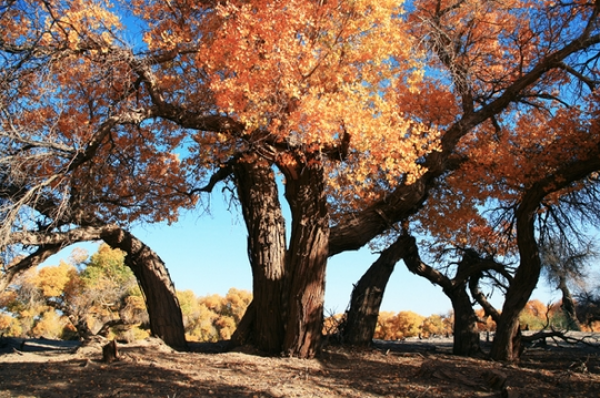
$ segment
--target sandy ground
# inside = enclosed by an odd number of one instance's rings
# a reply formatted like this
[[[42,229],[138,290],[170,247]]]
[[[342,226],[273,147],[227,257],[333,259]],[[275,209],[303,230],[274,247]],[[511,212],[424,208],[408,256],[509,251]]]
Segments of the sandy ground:
[[[428,341],[410,340],[402,342],[377,342],[372,349],[352,349],[335,346],[326,347],[319,358],[308,360],[262,357],[248,349],[225,353],[206,353],[219,347],[214,345],[192,345],[192,352],[175,352],[156,339],[127,344],[119,344],[119,360],[111,363],[102,362],[101,342],[80,348],[77,343],[48,340],[1,339],[0,344],[0,398],[27,397],[151,397],[176,398],[199,397],[430,397],[495,397],[499,398],[534,397],[600,397],[600,350],[586,346],[562,347],[556,345],[527,349],[519,366],[480,359],[451,356],[451,343],[445,339],[432,339]]]

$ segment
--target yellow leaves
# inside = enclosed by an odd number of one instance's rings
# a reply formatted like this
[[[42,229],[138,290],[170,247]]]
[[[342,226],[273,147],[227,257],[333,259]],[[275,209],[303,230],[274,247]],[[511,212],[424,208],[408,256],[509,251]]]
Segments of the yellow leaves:
[[[253,298],[250,292],[233,288],[228,291],[227,296],[214,295],[197,298],[192,291],[188,290],[177,293],[181,305],[186,333],[186,339],[189,341],[215,341],[223,339],[229,339],[235,330],[248,305]]]
[[[402,311],[397,314],[389,312],[381,312],[379,315],[378,321],[375,332],[374,338],[386,340],[394,340],[417,336],[420,332],[420,327],[425,319],[425,317],[411,311]]]
[[[54,311],[47,311],[42,314],[40,321],[39,319],[30,334],[34,337],[42,337],[54,339],[60,338],[64,327],[66,324],[65,320],[58,314]]]
[[[101,52],[105,52],[107,48],[113,41],[112,31],[119,30],[122,26],[117,14],[112,12],[110,3],[103,0],[74,0],[63,3],[51,3],[51,8],[45,18],[45,32],[43,38],[44,44],[51,44],[57,40],[65,42],[70,49],[77,50],[83,46],[99,48]],[[47,9],[43,5],[40,9]]]
[[[38,284],[41,288],[42,292],[45,297],[53,297],[60,296],[69,282],[72,276],[75,272],[75,268],[66,262],[61,261],[59,266],[51,266],[42,268],[39,272],[38,277]]]

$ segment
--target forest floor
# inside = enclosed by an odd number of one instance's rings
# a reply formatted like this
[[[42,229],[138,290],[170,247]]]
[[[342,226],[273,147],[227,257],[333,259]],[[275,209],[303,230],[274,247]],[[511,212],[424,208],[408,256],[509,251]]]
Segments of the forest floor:
[[[319,358],[307,360],[288,358],[262,357],[248,349],[225,353],[210,353],[206,351],[219,347],[214,345],[191,344],[192,352],[175,352],[156,339],[118,345],[119,360],[109,363],[102,362],[101,343],[79,348],[76,342],[10,339],[0,339],[0,398],[33,397],[39,398],[114,397],[160,397],[165,398],[216,397],[471,397],[523,398],[528,397],[600,397],[600,349],[587,346],[562,347],[554,343],[542,348],[528,348],[519,365],[453,356],[449,339],[409,340],[402,342],[376,341],[375,347],[368,349],[355,349],[331,346],[325,348]]]

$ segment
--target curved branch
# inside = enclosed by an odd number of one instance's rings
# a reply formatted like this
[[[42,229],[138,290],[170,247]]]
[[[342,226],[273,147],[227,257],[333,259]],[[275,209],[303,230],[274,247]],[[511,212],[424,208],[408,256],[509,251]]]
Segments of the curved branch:
[[[59,252],[64,246],[60,244],[48,244],[39,246],[35,252],[23,258],[18,260],[14,263],[9,265],[4,271],[0,278],[0,291],[4,291],[10,284],[16,275],[41,264],[51,256]]]
[[[494,322],[498,323],[500,318],[500,313],[489,301],[486,296],[479,287],[479,282],[483,275],[481,272],[477,274],[472,276],[469,281],[469,288],[472,296],[483,309],[486,315],[491,316]]]

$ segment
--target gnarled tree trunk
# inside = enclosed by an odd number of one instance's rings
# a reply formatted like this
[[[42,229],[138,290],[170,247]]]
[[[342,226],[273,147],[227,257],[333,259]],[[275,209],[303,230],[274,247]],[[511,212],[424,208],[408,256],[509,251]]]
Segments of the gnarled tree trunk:
[[[121,229],[116,229],[102,235],[102,239],[113,248],[118,248],[126,252],[125,264],[130,267],[137,279],[145,298],[150,321],[151,333],[160,338],[169,346],[178,350],[188,350],[186,341],[182,315],[175,288],[164,264],[158,255],[142,242],[131,234]]]
[[[272,354],[281,352],[284,334],[285,305],[282,297],[285,268],[286,243],[285,238],[285,223],[278,196],[278,190],[273,171],[268,163],[259,161],[248,163],[240,161],[234,167],[234,172],[238,194],[248,232],[248,251],[253,277],[253,300],[232,338],[234,344],[239,345],[251,340],[258,349]]]
[[[283,352],[287,355],[303,358],[309,358],[316,355],[320,347],[324,307],[325,276],[329,246],[329,218],[324,187],[324,171],[320,160],[302,162],[298,168],[283,170],[286,174],[286,197],[290,205],[292,217],[291,239],[287,257],[287,265],[290,279],[287,291],[288,308]]]
[[[467,293],[467,281],[469,277],[474,271],[473,267],[477,265],[470,256],[468,252],[465,252],[458,268],[456,275],[452,279],[438,271],[432,267],[422,262],[418,250],[415,239],[411,236],[407,242],[409,246],[404,257],[404,261],[410,271],[416,274],[424,277],[434,284],[441,286],[444,292],[450,299],[455,313],[453,351],[454,355],[470,356],[480,353],[479,334],[476,327],[477,321],[477,317],[473,309],[469,295]]]
[[[454,312],[453,345],[453,354],[463,356],[474,356],[481,352],[479,332],[477,328],[477,316],[471,303],[471,300],[466,290],[466,283],[453,289],[452,292],[445,292],[451,299]]]
[[[517,361],[522,351],[519,318],[520,313],[525,306],[538,282],[541,270],[541,261],[535,235],[534,221],[535,213],[544,195],[542,190],[532,189],[523,196],[521,204],[516,211],[517,227],[517,241],[520,257],[520,264],[508,290],[499,320],[490,355],[493,360]]]
[[[401,236],[391,245],[383,251],[379,257],[369,268],[354,287],[342,334],[343,342],[351,345],[362,346],[367,346],[371,344],[375,332],[381,304],[387,284],[396,264],[404,255],[407,249],[406,236]]]

